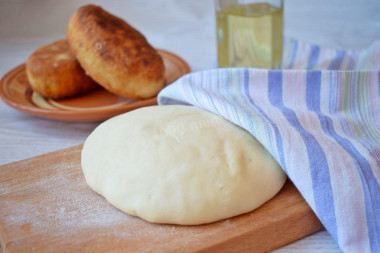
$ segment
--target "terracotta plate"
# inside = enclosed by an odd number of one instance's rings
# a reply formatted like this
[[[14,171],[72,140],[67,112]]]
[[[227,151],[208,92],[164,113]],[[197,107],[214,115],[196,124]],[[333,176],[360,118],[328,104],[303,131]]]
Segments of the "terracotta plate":
[[[118,96],[100,88],[84,95],[68,99],[55,100],[45,98],[34,92],[31,88],[26,76],[25,67],[25,63],[15,68],[6,74],[0,82],[0,96],[4,102],[18,110],[41,117],[58,120],[77,122],[85,122],[102,121],[114,116],[137,108],[157,104],[156,97],[144,100],[133,100]],[[167,51],[158,49],[157,50],[164,60],[165,68],[165,80],[166,84],[170,84],[181,76],[190,72],[190,68],[184,60],[177,56]]]

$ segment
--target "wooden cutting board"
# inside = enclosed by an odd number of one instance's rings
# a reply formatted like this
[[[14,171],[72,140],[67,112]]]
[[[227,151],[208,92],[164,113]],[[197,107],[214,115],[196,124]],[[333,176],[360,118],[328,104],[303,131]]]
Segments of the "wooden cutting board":
[[[71,148],[51,153],[0,167],[0,235],[2,252],[254,252],[264,252],[274,249],[322,229],[322,225],[291,182],[287,182],[282,190],[271,200],[256,210],[249,213],[210,224],[197,226],[158,225],[150,223],[123,213],[109,204],[105,199],[94,192],[86,185],[80,164],[80,153],[82,146],[76,146]]]

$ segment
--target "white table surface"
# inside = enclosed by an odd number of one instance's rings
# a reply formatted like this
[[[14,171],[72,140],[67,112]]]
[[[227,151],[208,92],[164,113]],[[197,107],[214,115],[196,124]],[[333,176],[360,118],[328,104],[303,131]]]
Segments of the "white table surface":
[[[0,77],[14,67],[24,62],[31,53],[38,47],[64,37],[67,23],[70,16],[81,5],[92,2],[121,17],[143,33],[154,47],[165,49],[177,54],[186,60],[194,72],[216,67],[216,52],[214,4],[213,0],[133,0],[121,1],[111,0],[107,1],[65,0],[0,0]],[[373,41],[380,38],[380,0],[285,0],[284,24],[284,32],[286,36],[329,47],[359,50],[366,47]],[[0,101],[0,165],[6,164],[83,143],[86,137],[99,123],[70,123],[43,119],[17,111]],[[326,231],[321,231],[276,250],[281,253],[290,252],[341,252],[330,236]]]

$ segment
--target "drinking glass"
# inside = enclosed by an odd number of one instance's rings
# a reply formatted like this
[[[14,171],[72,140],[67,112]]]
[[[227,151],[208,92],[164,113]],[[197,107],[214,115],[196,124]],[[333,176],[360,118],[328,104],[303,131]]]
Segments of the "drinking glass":
[[[283,22],[283,0],[215,0],[216,12],[217,36],[218,60],[218,67],[245,67],[275,69],[281,68],[282,56]]]

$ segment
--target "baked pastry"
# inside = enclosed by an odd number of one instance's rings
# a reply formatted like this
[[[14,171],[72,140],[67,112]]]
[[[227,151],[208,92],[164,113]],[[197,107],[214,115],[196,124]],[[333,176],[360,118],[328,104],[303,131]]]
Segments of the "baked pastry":
[[[26,63],[26,71],[27,77],[32,89],[36,92],[47,98],[58,99],[72,97],[92,90],[98,86],[84,71],[72,53],[66,40],[62,39],[41,47],[29,56]]]
[[[135,99],[143,99],[155,96],[164,87],[164,67],[163,60],[157,52],[148,42],[143,35],[121,19],[107,12],[100,7],[95,5],[85,5],[77,10],[70,19],[67,31],[67,37],[70,47],[83,68],[89,76],[106,89],[113,93],[123,96]]]

